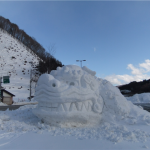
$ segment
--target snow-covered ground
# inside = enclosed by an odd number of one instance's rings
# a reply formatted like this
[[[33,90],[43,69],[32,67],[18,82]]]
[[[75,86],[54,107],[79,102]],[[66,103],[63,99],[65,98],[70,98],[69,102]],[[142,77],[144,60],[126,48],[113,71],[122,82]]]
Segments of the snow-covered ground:
[[[29,97],[30,71],[30,70],[34,68],[38,62],[39,61],[37,56],[35,54],[31,53],[31,50],[14,38],[7,33],[7,32],[0,29],[0,77],[6,76],[9,75],[10,77],[10,83],[8,84],[2,84],[3,87],[10,92],[15,95],[14,99],[27,99],[27,97]],[[34,91],[33,90],[33,95],[34,95]]]
[[[150,148],[150,127],[149,129],[150,122],[141,121],[145,118],[141,118],[139,123],[136,125],[136,119],[134,124],[131,120],[134,118],[128,118],[124,121],[127,123],[120,122],[116,123],[114,122],[110,123],[106,122],[102,122],[100,126],[91,128],[68,128],[52,127],[43,123],[32,113],[32,109],[34,109],[37,105],[25,105],[16,110],[11,111],[7,110],[8,111],[0,111],[0,149],[17,149],[21,150],[30,149],[38,149],[42,150],[46,149],[53,150],[57,149],[62,150],[62,149],[69,150],[74,150],[76,149],[81,150],[86,149],[90,150],[95,149],[110,150],[115,149],[113,150],[118,150],[123,149],[121,150],[145,149]],[[146,116],[148,112],[144,111]]]
[[[126,97],[127,100],[132,102],[133,103],[150,103],[150,93],[143,93],[141,94],[136,94],[130,97]]]
[[[7,104],[0,102],[0,106],[9,106]]]

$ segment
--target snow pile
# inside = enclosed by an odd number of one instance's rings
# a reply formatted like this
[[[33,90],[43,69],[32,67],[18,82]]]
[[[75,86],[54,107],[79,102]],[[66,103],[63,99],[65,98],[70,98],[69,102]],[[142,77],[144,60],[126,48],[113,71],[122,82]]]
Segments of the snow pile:
[[[150,103],[150,93],[143,93],[141,94],[136,94],[130,97],[126,97],[127,100],[132,102],[133,103]]]
[[[96,127],[100,125],[104,122],[112,124],[117,124],[121,123],[129,125],[138,125],[142,124],[146,125],[150,125],[150,114],[147,112],[134,105],[130,102],[126,100],[126,99],[120,92],[118,88],[114,87],[111,83],[106,80],[100,79],[93,75],[96,73],[92,71],[85,67],[81,68],[77,66],[70,65],[60,68],[59,66],[56,71],[52,71],[50,75],[49,74],[45,74],[40,77],[37,84],[35,100],[39,101],[38,102],[38,106],[32,112],[37,116],[44,122],[51,125],[55,126],[64,127],[64,126],[68,127],[72,126],[73,127],[89,126]]]
[[[22,98],[18,98],[14,97],[13,100],[14,103],[23,102],[29,102],[29,99],[25,98],[27,99],[24,98],[20,99]]]
[[[8,84],[2,84],[3,87],[10,92],[15,95],[14,99],[26,99],[29,95],[29,90],[30,70],[34,68],[38,63],[39,62],[39,58],[28,48],[20,42],[5,31],[0,29],[0,73],[1,76],[10,76],[10,83]],[[33,96],[34,94],[35,84],[33,82],[32,87]]]
[[[124,123],[118,121],[116,124],[115,122],[111,123],[110,122],[102,121],[100,125],[97,127],[82,127],[78,128],[74,127],[70,128],[64,128],[51,126],[44,123],[39,120],[32,112],[32,110],[38,106],[32,105],[25,105],[27,106],[23,106],[16,110],[10,111],[9,110],[5,111],[0,111],[0,133],[5,131],[5,134],[3,134],[3,138],[1,138],[0,141],[4,138],[8,138],[8,134],[11,134],[11,138],[13,138],[21,134],[29,133],[43,134],[47,133],[52,136],[57,136],[62,135],[60,136],[68,137],[72,136],[79,140],[88,139],[92,139],[101,140],[105,139],[114,143],[123,142],[123,141],[138,142],[146,142],[150,136],[150,133],[146,132],[141,129],[139,125],[138,126],[135,124],[139,124],[144,128],[148,125],[150,125],[150,116],[148,119],[148,114],[146,111],[142,111],[144,116],[141,116],[140,112],[140,110],[138,115],[136,118],[136,115],[131,117],[131,116],[124,119]],[[135,106],[135,110],[139,108]]]
[[[126,93],[130,93],[132,91],[128,90],[121,90],[121,92]]]
[[[7,104],[0,102],[0,106],[9,106]]]
[[[31,101],[27,102],[16,102],[11,105],[27,105],[34,104],[38,104],[38,102],[34,101]]]

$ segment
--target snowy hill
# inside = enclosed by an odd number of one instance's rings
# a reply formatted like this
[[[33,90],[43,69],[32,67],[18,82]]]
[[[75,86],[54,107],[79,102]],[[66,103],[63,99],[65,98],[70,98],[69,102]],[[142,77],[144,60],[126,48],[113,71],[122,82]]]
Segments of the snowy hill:
[[[2,88],[3,87],[7,90],[15,95],[14,99],[27,99],[28,96],[29,98],[29,94],[30,74],[30,70],[34,68],[39,61],[39,59],[37,55],[36,55],[28,48],[20,42],[5,31],[1,29],[0,30],[0,77],[9,75],[10,77],[10,83],[8,84],[2,84]]]

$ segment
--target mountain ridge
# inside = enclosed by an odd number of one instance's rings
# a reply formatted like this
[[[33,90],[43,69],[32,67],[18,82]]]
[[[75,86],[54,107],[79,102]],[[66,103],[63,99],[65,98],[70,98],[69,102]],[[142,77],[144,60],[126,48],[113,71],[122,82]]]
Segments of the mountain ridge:
[[[145,80],[137,82],[135,81],[131,82],[128,84],[117,86],[120,90],[123,95],[126,96],[133,96],[134,94],[149,93],[150,91],[150,79],[146,80]]]

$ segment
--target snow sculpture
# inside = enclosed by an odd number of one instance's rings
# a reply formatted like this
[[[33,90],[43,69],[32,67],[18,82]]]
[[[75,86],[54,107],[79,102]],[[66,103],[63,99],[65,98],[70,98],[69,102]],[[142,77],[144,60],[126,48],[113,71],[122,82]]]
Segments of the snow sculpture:
[[[110,84],[108,81],[100,79],[95,76],[96,72],[92,71],[85,66],[81,68],[77,66],[73,65],[68,65],[63,67],[58,67],[57,70],[53,71],[49,74],[45,74],[41,75],[38,81],[36,89],[35,98],[38,102],[38,106],[33,111],[34,114],[42,120],[42,121],[51,125],[70,126],[79,126],[89,124],[87,125],[99,124],[102,118],[103,114],[107,113],[109,108],[110,116],[115,113],[122,114],[128,114],[130,110],[127,102],[118,89]]]

